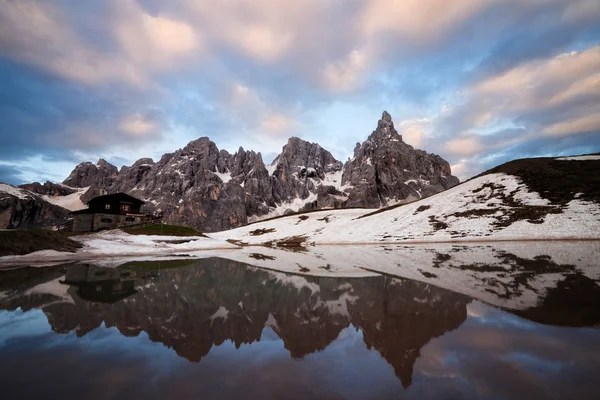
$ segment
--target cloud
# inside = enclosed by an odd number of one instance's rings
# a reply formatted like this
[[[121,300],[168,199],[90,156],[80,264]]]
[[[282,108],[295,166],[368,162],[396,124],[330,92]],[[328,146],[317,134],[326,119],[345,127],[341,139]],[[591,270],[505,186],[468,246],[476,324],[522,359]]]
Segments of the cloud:
[[[335,91],[344,91],[353,89],[359,82],[362,74],[365,70],[367,66],[367,62],[366,55],[362,52],[355,50],[353,50],[344,60],[328,64],[325,69],[323,75],[324,82],[327,87]]]
[[[191,56],[197,57],[201,51],[201,40],[198,32],[188,24],[179,20],[162,16],[151,16],[135,2],[130,0],[115,4],[113,8],[117,21],[114,28],[115,34],[129,58],[135,63],[143,63],[144,67],[165,68],[174,66]]]
[[[88,84],[96,84],[106,81],[126,81],[132,84],[142,84],[143,78],[135,67],[120,57],[106,55],[96,49],[94,44],[84,43],[73,28],[64,12],[55,4],[34,2],[29,0],[17,1],[4,0],[0,6],[0,51],[14,59],[27,64],[41,67],[65,78]]]
[[[431,121],[425,117],[420,119],[410,120],[405,120],[396,125],[396,128],[402,136],[404,141],[414,147],[418,148],[424,143],[424,138],[431,133]]]
[[[478,161],[468,158],[487,152],[509,154],[513,158],[550,154],[541,150],[552,148],[556,151],[594,148],[589,136],[600,131],[600,47],[595,46],[583,50],[560,54],[547,59],[529,61],[475,82],[465,88],[460,95],[461,102],[437,117],[433,123],[437,132],[437,140],[442,139],[447,143],[442,150],[452,157],[460,157],[463,163]],[[549,146],[550,140],[569,135],[581,135],[578,139],[556,142],[557,145]],[[534,148],[531,143],[544,143],[543,147]],[[470,131],[468,135],[461,134],[466,130]],[[585,147],[586,141],[591,147]]]
[[[406,40],[417,41],[421,43],[430,43],[438,40],[457,26],[462,24],[493,2],[488,0],[457,0],[453,1],[437,0],[428,1],[404,0],[372,0],[365,3],[365,8],[360,23],[366,36],[376,36],[396,33]]]
[[[20,169],[14,166],[8,165],[0,164],[0,182],[9,184],[14,185],[18,185],[26,183],[24,179],[22,178]]]
[[[483,145],[481,143],[479,138],[473,135],[468,135],[470,136],[461,137],[451,140],[445,144],[444,148],[446,152],[453,155],[462,156],[468,156],[476,154],[480,152],[484,149]]]
[[[453,164],[463,163],[466,171],[475,171],[496,161],[551,151],[577,151],[595,146],[600,100],[598,47],[600,6],[596,0],[494,0],[420,1],[380,0],[351,2],[311,0],[292,2],[282,7],[280,0],[199,1],[115,0],[76,2],[58,0],[50,2],[0,0],[0,140],[0,157],[7,161],[35,157],[83,161],[85,157],[126,158],[132,162],[137,154],[156,157],[200,136],[209,136],[221,147],[234,150],[239,146],[267,152],[279,152],[287,136],[295,135],[319,142],[344,160],[357,140],[365,140],[383,109],[393,111],[397,128],[408,143],[447,158]]]
[[[294,118],[282,111],[277,110],[277,107],[264,100],[257,91],[242,83],[237,83],[230,86],[229,95],[225,100],[223,106],[229,116],[232,117],[234,124],[248,130],[255,131],[257,135],[275,136],[292,134],[296,124]]]
[[[566,135],[599,131],[600,133],[600,107],[597,114],[590,115],[564,122],[554,124],[547,128],[546,128],[545,132],[550,135]]]
[[[260,125],[260,129],[265,132],[269,134],[284,134],[289,133],[294,123],[294,121],[287,117],[283,115],[279,114],[272,114],[263,119]]]
[[[128,135],[135,136],[145,136],[149,134],[155,130],[155,125],[150,121],[143,116],[139,114],[134,114],[126,117],[122,119],[119,125],[119,129],[123,132]]]

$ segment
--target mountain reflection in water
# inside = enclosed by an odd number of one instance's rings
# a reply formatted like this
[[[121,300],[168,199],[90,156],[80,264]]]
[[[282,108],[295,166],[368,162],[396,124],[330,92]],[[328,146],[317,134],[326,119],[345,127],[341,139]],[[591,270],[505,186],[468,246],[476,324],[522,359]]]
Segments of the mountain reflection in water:
[[[263,270],[234,261],[216,258],[169,262],[133,262],[113,269],[86,264],[41,268],[24,268],[0,272],[0,311],[0,332],[0,387],[16,393],[16,397],[39,396],[40,392],[18,385],[19,377],[33,366],[47,368],[40,379],[59,369],[72,387],[71,375],[85,393],[91,386],[89,376],[78,377],[77,365],[95,364],[93,381],[113,386],[110,397],[163,397],[164,392],[126,386],[127,376],[113,377],[112,368],[130,358],[138,360],[126,368],[128,374],[140,370],[164,383],[163,372],[152,371],[152,361],[139,361],[160,349],[147,350],[148,343],[136,347],[145,337],[193,364],[178,364],[168,373],[184,376],[196,364],[215,369],[194,375],[195,381],[224,379],[226,388],[211,383],[203,396],[210,398],[269,395],[276,397],[285,379],[272,379],[287,372],[298,379],[284,397],[387,398],[401,393],[415,397],[523,397],[543,391],[546,377],[571,371],[584,381],[575,389],[584,397],[594,387],[584,384],[588,371],[600,367],[600,349],[599,329],[574,329],[543,326],[476,302],[467,297],[426,283],[380,275],[361,278],[331,278],[298,276]],[[377,389],[347,381],[349,377],[375,374],[386,383]],[[504,373],[507,380],[517,382],[514,393],[504,386],[505,395],[489,391]],[[291,357],[301,363],[287,364],[280,355],[270,362],[274,343],[281,343]],[[571,354],[563,352],[570,334],[578,335],[583,348]],[[167,397],[195,397],[194,384],[188,383],[189,389],[178,389]],[[29,310],[41,310],[52,330],[60,336],[40,330],[39,314]],[[497,376],[485,376],[485,365],[476,352],[488,353],[488,364]],[[254,376],[259,380],[230,382],[226,374]],[[325,383],[313,381],[312,369],[326,375]],[[552,313],[541,305],[535,309],[535,316]],[[256,391],[245,392],[249,385],[271,385]],[[553,338],[545,349],[543,337],[556,334],[562,339]],[[55,385],[49,381],[35,382],[38,387]],[[391,373],[389,363],[397,380],[383,379]],[[530,344],[539,354],[528,354]],[[532,342],[535,331],[543,338]],[[479,374],[471,369],[481,363]],[[305,389],[294,391],[292,387],[300,385]],[[550,353],[550,365],[543,359]],[[460,375],[469,370],[472,377]],[[581,358],[575,368],[575,356]]]

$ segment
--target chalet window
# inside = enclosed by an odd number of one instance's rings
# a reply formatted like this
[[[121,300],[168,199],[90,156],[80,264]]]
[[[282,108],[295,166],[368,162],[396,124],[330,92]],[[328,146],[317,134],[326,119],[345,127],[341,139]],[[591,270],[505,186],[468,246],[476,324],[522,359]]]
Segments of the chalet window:
[[[112,223],[112,219],[108,218],[102,218],[101,221],[102,222],[108,223]]]
[[[106,204],[105,207],[106,210],[110,210],[110,204]]]
[[[130,206],[129,205],[121,204],[120,206],[120,210],[123,212],[129,212],[130,208]]]

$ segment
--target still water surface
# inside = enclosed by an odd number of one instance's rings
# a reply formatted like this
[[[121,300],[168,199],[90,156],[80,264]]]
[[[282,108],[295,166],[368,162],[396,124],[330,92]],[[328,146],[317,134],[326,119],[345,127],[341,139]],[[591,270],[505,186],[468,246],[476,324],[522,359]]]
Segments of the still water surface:
[[[554,320],[552,305],[517,311],[503,310],[428,283],[379,275],[365,278],[326,278],[306,277],[262,270],[239,262],[216,258],[201,260],[127,263],[115,269],[86,264],[40,268],[23,268],[0,272],[0,391],[5,399],[49,398],[188,399],[283,398],[287,399],[486,398],[492,399],[545,398],[595,398],[600,388],[600,323],[597,310],[573,312],[573,320],[563,317]]]

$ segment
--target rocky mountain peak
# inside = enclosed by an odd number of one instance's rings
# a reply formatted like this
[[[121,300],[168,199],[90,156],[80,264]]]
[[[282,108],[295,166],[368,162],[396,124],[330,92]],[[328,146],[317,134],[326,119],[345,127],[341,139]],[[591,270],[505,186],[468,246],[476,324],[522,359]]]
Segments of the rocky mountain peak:
[[[104,159],[102,158],[100,158],[96,164],[97,167],[100,168],[106,168],[110,169],[115,166],[111,164]]]
[[[155,164],[155,163],[152,158],[142,158],[138,160],[131,166],[134,167],[142,167],[151,166]]]
[[[401,135],[395,130],[391,115],[384,110],[375,130],[363,144],[358,143],[354,150],[354,158],[345,164],[341,183],[354,186],[354,190],[349,195],[348,204],[355,206],[378,207],[387,205],[391,203],[412,201],[428,196],[449,188],[459,183],[458,178],[451,176],[449,164],[439,156],[415,149],[403,141]]]
[[[450,175],[450,165],[440,157],[418,150],[403,142],[395,128],[390,114],[384,110],[375,129],[364,143],[357,143],[353,159],[343,164],[328,151],[319,145],[296,137],[289,138],[282,151],[267,168],[260,153],[240,147],[234,154],[221,150],[206,136],[190,142],[182,149],[163,155],[156,164],[151,158],[142,158],[130,166],[124,166],[120,171],[102,159],[97,164],[85,163],[78,165],[64,183],[76,187],[92,186],[80,200],[84,202],[105,191],[109,193],[124,192],[146,201],[144,212],[154,212],[162,214],[167,222],[192,226],[208,232],[236,227],[255,220],[301,210],[305,211],[323,208],[378,207],[415,200],[441,191],[458,183],[458,179]]]
[[[392,117],[391,116],[388,112],[384,110],[382,114],[382,116],[381,121],[389,123],[393,125],[392,121]]]
[[[252,174],[254,178],[259,176],[264,177],[268,176],[268,174],[262,159],[262,155],[253,151],[245,151],[241,146],[236,153],[228,158],[226,162],[227,167],[232,176],[237,176],[241,174],[247,175]]]
[[[18,186],[21,188],[37,194],[52,196],[65,196],[76,192],[76,190],[67,187],[63,185],[53,183],[47,180],[43,185],[38,182],[29,183]]]
[[[398,141],[402,142],[402,137],[396,130],[391,116],[388,112],[384,111],[381,118],[378,122],[377,129],[371,134],[369,138],[378,141],[383,141],[387,140]]]
[[[199,138],[189,142],[183,149],[184,151],[189,152],[200,150],[203,150],[208,147],[215,145],[208,137],[201,137]]]
[[[291,137],[283,148],[281,154],[273,160],[273,165],[281,165],[285,168],[289,169],[293,172],[296,172],[303,168],[317,171],[317,175],[322,179],[322,174],[328,172],[342,169],[342,163],[335,159],[330,152],[322,148],[319,144],[306,141],[297,137]]]
[[[118,171],[117,167],[111,164],[104,159],[100,159],[96,164],[89,162],[83,162],[76,166],[69,176],[63,183],[68,186],[75,187],[85,187],[93,185],[110,186],[114,181],[118,175]]]

